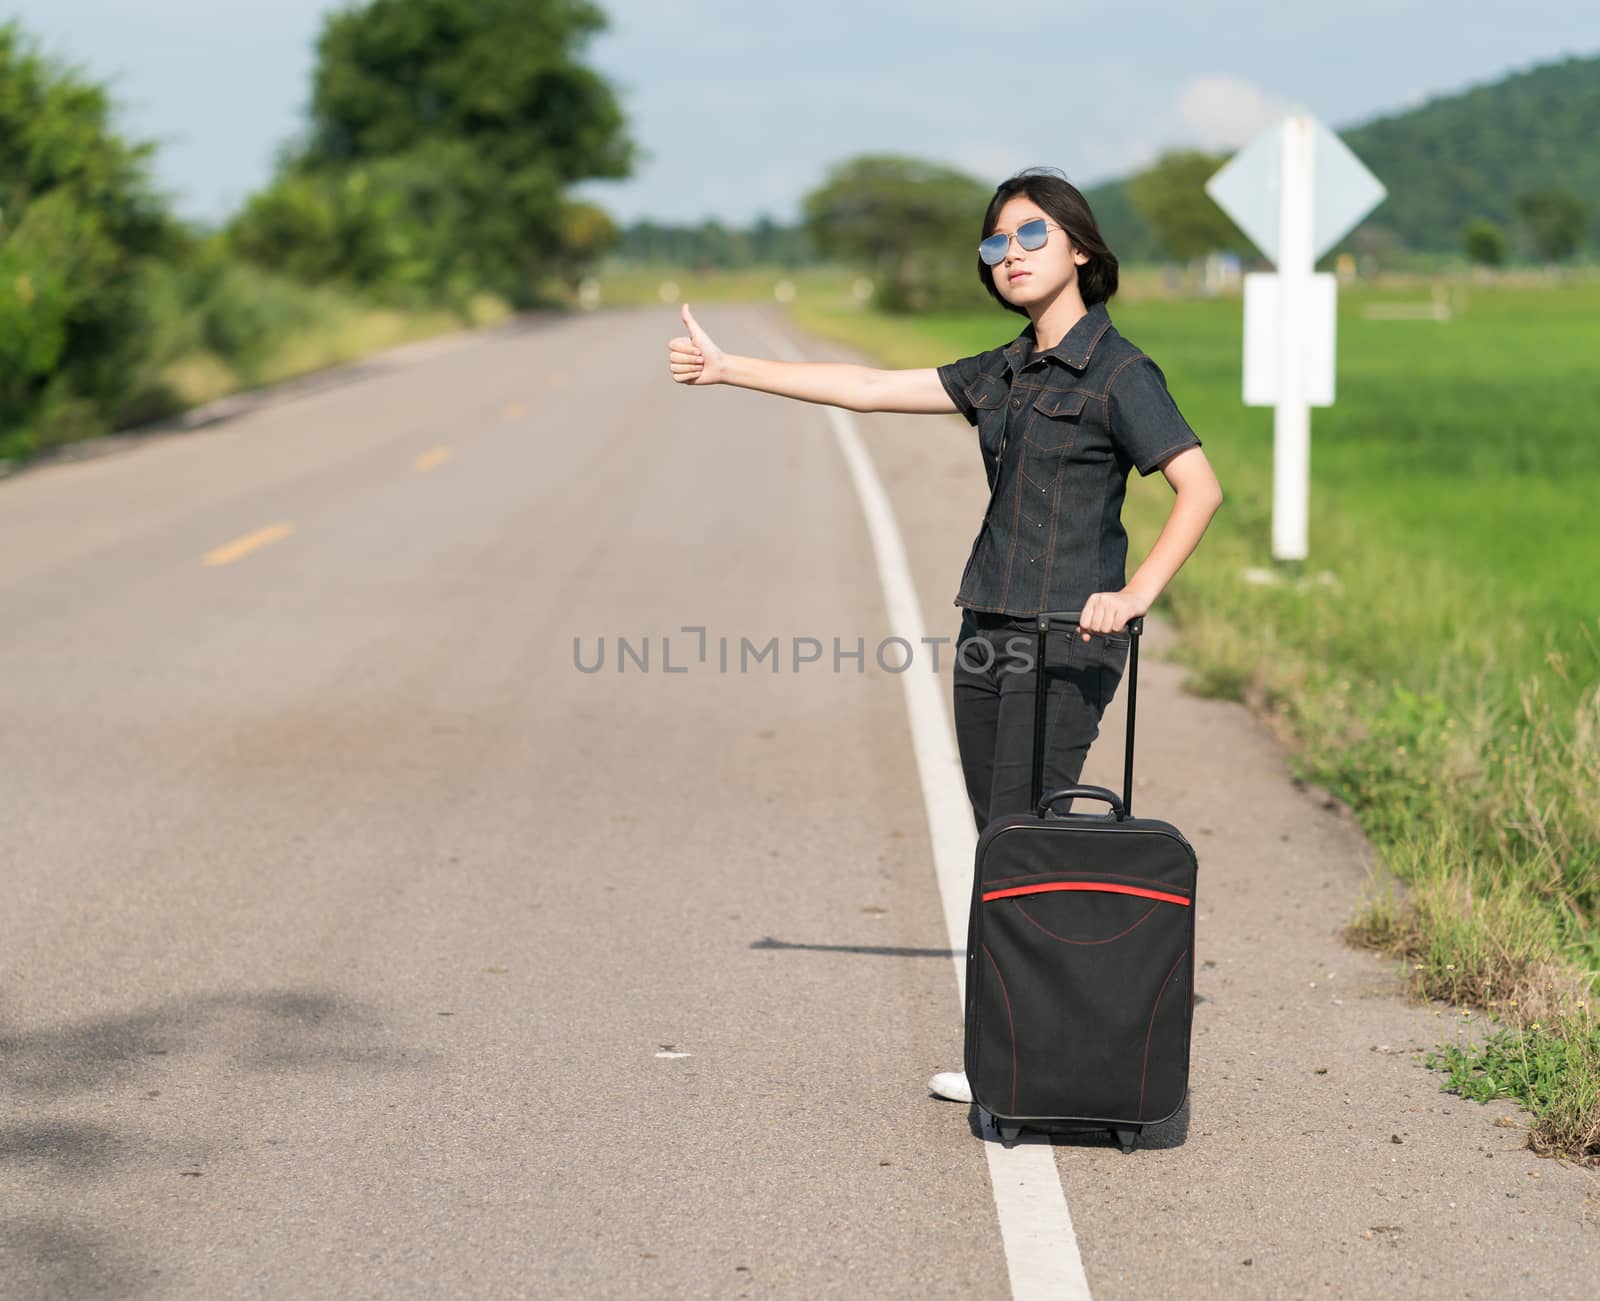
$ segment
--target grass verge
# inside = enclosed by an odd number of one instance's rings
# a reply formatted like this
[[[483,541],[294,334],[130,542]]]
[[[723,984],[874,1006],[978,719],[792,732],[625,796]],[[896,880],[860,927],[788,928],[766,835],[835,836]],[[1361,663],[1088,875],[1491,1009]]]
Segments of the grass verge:
[[[243,264],[210,257],[192,266],[151,265],[140,282],[147,328],[130,348],[136,354],[94,398],[67,390],[63,383],[43,399],[0,412],[0,472],[27,463],[64,445],[155,422],[222,397],[342,364],[399,344],[498,322],[510,316],[510,306],[492,295],[479,294],[452,305],[380,303],[337,288],[306,286]]]
[[[309,323],[273,341],[246,364],[231,363],[214,351],[196,350],[171,361],[162,369],[161,380],[173,399],[168,415],[249,388],[265,386],[359,359],[391,347],[452,332],[495,324],[511,315],[509,306],[489,295],[478,295],[461,311],[446,309],[404,309],[369,305],[337,294],[320,294]]]

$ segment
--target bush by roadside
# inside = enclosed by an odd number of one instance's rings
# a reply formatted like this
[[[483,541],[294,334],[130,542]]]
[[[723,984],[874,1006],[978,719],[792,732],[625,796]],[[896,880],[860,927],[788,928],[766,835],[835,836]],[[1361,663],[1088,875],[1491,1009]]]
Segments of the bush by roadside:
[[[216,397],[345,361],[392,344],[504,318],[510,307],[461,277],[418,285],[398,277],[364,287],[331,275],[315,283],[242,260],[227,234],[203,235],[172,217],[149,177],[152,146],[125,142],[112,129],[105,90],[39,53],[14,22],[0,25],[0,464],[22,464],[51,448],[164,417]],[[559,300],[559,286],[528,285],[530,301]]]
[[[128,392],[141,363],[149,313],[141,288],[146,267],[157,260],[181,255],[186,237],[149,184],[147,169],[150,147],[129,145],[110,130],[108,99],[101,88],[43,58],[25,39],[15,23],[0,24],[0,455],[13,456],[89,434],[104,426]]]

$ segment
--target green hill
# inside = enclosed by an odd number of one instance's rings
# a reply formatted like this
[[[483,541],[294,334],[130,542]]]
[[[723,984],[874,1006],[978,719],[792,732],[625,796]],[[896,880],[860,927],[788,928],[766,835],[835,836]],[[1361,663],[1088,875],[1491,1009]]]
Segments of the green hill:
[[[1434,98],[1417,108],[1337,130],[1339,135],[1385,185],[1390,194],[1340,247],[1362,239],[1393,240],[1415,251],[1459,252],[1462,226],[1476,218],[1489,218],[1511,231],[1516,225],[1515,196],[1535,189],[1566,189],[1589,205],[1589,252],[1600,251],[1600,55],[1546,64],[1456,94]],[[1085,190],[1105,234],[1124,261],[1164,258],[1164,251],[1129,203],[1123,180]]]

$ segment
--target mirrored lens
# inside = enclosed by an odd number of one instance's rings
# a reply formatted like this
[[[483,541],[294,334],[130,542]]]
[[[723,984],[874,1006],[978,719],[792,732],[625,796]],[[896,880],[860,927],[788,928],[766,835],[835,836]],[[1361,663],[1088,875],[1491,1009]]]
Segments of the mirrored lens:
[[[1032,251],[1044,246],[1048,237],[1048,223],[1042,219],[1036,219],[1025,223],[1017,228],[1016,235],[1019,243],[1024,250]]]
[[[1009,237],[1003,234],[997,234],[984,239],[979,246],[980,256],[987,265],[994,265],[1003,260],[1007,252],[1009,241]]]
[[[1048,223],[1042,219],[1033,219],[1018,227],[1015,234],[1019,244],[1025,251],[1034,251],[1044,246],[1048,237]],[[1005,258],[1009,245],[1009,237],[1001,232],[980,241],[979,254],[987,265],[996,265]]]

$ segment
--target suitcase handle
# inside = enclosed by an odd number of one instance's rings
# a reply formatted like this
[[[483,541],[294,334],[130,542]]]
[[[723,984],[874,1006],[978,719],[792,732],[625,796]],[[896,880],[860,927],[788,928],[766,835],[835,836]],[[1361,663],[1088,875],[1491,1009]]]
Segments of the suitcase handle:
[[[1033,806],[1042,810],[1043,753],[1046,716],[1046,635],[1052,621],[1071,622],[1075,636],[1082,610],[1042,612],[1036,616],[1035,699],[1031,794]],[[1130,646],[1127,672],[1128,686],[1123,794],[1121,801],[1121,817],[1131,817],[1138,652],[1140,638],[1143,628],[1143,616],[1135,616],[1127,620],[1123,631],[1129,634]]]
[[[1128,817],[1124,801],[1114,792],[1104,787],[1089,785],[1073,785],[1053,791],[1038,803],[1036,811],[1039,818],[1044,818],[1052,804],[1057,800],[1069,797],[1098,799],[1110,803],[1112,812],[1118,822]]]

